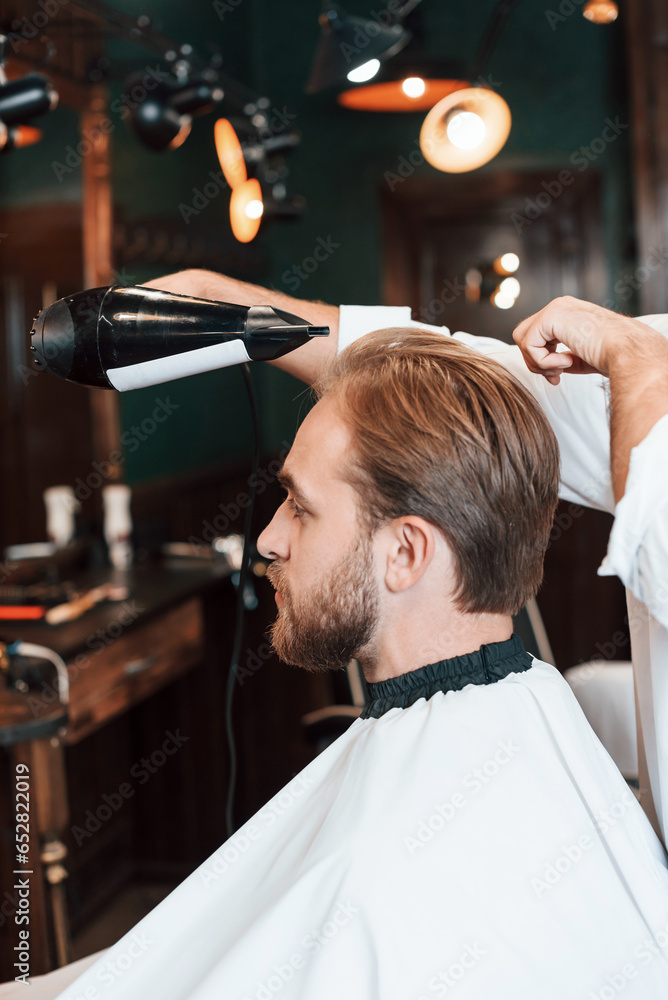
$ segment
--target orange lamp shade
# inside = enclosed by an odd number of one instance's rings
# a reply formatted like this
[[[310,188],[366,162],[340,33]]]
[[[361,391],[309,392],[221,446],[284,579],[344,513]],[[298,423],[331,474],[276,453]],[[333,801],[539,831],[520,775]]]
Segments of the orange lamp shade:
[[[601,24],[607,24],[616,20],[619,14],[618,4],[612,0],[587,0],[582,12],[584,17],[594,23]]]
[[[13,139],[13,144],[14,148],[20,148],[35,144],[41,140],[43,133],[40,129],[29,125],[19,125],[15,127]]]
[[[247,180],[233,188],[230,203],[230,219],[233,234],[238,241],[244,243],[250,242],[256,236],[260,226],[264,208],[262,191],[260,183],[255,177]]]
[[[242,148],[236,132],[229,120],[221,118],[216,121],[214,128],[214,136],[217,155],[226,180],[233,190],[247,181],[247,171]]]
[[[420,148],[427,161],[438,170],[451,173],[457,173],[476,169],[489,161],[501,150],[507,139],[511,128],[511,112],[505,100],[494,91],[480,87],[473,87],[450,94],[433,107],[424,120],[420,134]]]
[[[452,93],[468,87],[468,81],[448,79],[431,79],[423,78],[424,90],[415,96],[410,96],[410,88],[404,88],[404,80],[387,81],[349,89],[339,94],[336,100],[343,106],[355,110],[378,112],[395,112],[428,111],[438,102]]]

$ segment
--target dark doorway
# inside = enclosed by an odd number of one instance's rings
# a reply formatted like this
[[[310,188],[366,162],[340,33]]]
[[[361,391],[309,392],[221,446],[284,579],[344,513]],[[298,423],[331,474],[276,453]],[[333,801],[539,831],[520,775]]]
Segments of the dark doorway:
[[[569,294],[600,303],[605,297],[606,286],[600,206],[600,178],[594,171],[575,175],[570,170],[553,173],[502,173],[493,175],[411,178],[384,191],[385,250],[384,291],[387,304],[411,304],[416,319],[510,342],[513,327],[524,317],[541,308],[554,296]],[[522,288],[513,308],[503,310],[495,307],[484,292],[478,301],[471,301],[465,292],[467,271],[488,267],[499,255],[514,252],[521,261],[515,275]],[[566,173],[572,181],[565,185]]]

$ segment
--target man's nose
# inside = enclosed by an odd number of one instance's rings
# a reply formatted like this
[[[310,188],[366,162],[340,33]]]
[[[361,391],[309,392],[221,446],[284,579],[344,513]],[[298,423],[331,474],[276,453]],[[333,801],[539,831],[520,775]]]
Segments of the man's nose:
[[[272,520],[259,537],[257,543],[258,550],[263,557],[267,559],[273,560],[277,558],[287,559],[289,550],[287,539],[287,534],[282,528],[282,520],[280,515],[283,508],[279,507]]]

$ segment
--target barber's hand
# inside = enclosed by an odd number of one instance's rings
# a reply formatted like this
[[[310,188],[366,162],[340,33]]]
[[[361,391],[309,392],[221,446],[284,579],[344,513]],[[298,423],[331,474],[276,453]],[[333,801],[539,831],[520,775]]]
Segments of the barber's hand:
[[[554,300],[541,310],[518,325],[513,334],[513,338],[522,352],[526,364],[531,371],[541,374],[553,384],[559,384],[561,372],[576,374],[593,373],[609,375],[611,361],[640,334],[652,332],[643,324],[600,307],[569,296],[564,296]],[[566,351],[556,349],[561,345],[567,347]]]

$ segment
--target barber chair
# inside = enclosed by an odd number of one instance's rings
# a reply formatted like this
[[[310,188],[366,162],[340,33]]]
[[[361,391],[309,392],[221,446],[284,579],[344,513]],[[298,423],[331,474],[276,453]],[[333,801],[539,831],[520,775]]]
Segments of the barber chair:
[[[360,715],[367,699],[367,690],[362,670],[357,660],[351,660],[346,669],[345,676],[333,675],[337,695],[341,697],[342,703],[315,710],[303,716],[302,721],[307,737],[315,746],[318,754],[343,734]]]
[[[626,780],[636,788],[638,783],[638,762],[633,674],[632,663],[625,661],[598,661],[573,667],[565,671],[564,675],[592,728]]]

